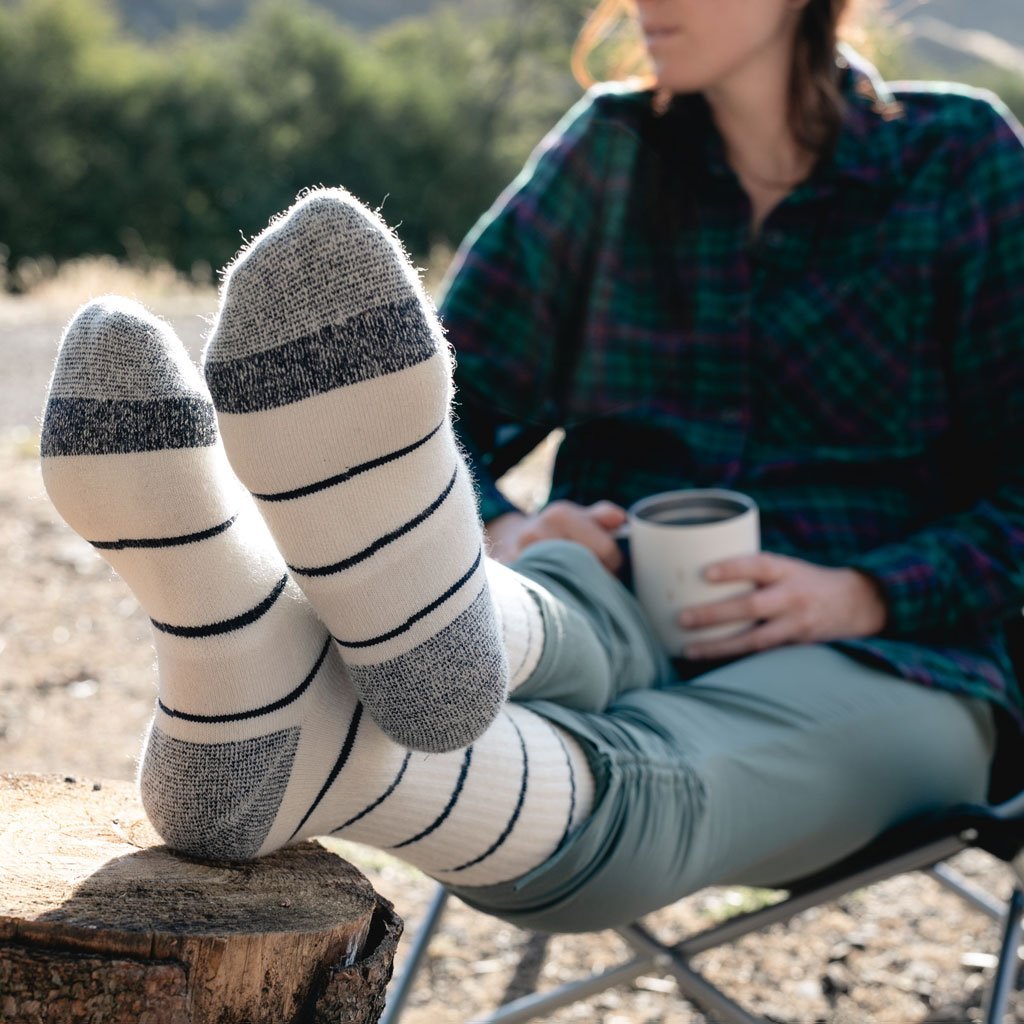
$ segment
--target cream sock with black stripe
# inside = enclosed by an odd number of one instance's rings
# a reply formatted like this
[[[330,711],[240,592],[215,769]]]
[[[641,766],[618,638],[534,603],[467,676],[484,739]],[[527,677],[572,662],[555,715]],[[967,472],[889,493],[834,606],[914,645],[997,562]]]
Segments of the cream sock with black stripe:
[[[160,672],[157,708],[141,767],[142,796],[149,815],[168,843],[200,856],[252,856],[279,840],[271,836],[281,804],[301,803],[321,780],[309,752],[317,743],[311,730],[300,727],[315,706],[321,717],[347,713],[323,680],[334,655],[323,628],[296,587],[251,500],[231,472],[217,434],[215,414],[199,373],[169,326],[132,301],[111,297],[83,306],[65,331],[49,388],[41,439],[42,473],[49,497],[70,526],[91,543],[130,587],[151,619]]]
[[[510,681],[510,652],[520,681],[533,670],[543,644],[542,619],[525,586],[485,557],[472,483],[450,427],[451,357],[433,309],[397,240],[381,221],[346,192],[337,189],[312,191],[259,235],[226,272],[220,308],[203,365],[232,467],[253,494],[293,574],[333,636],[366,709],[390,737],[416,750],[439,751],[462,747],[479,736],[502,708]]]
[[[139,781],[147,811],[165,842],[194,856],[236,859],[267,853],[291,841],[328,832],[387,849],[437,877],[466,885],[484,885],[518,876],[548,857],[590,808],[593,784],[584,756],[572,739],[526,708],[506,707],[470,748],[434,755],[410,752],[387,738],[362,709],[328,633],[293,582],[251,500],[234,478],[221,449],[208,396],[194,367],[168,326],[128,300],[106,299],[84,307],[66,330],[49,390],[42,435],[43,474],[50,497],[70,525],[91,542],[125,580],[152,618],[160,671],[158,704],[142,761]]]

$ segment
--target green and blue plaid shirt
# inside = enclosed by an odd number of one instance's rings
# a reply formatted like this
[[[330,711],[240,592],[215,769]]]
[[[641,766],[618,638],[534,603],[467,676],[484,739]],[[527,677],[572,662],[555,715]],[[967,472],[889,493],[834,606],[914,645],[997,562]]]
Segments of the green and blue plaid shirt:
[[[890,615],[884,635],[837,643],[843,650],[915,681],[994,701],[1024,727],[1024,703],[1008,657],[1005,627],[1024,605],[1024,152],[1020,126],[992,94],[928,83],[883,83],[870,66],[851,54],[840,57],[846,114],[835,148],[750,237],[751,211],[702,98],[678,96],[667,115],[653,116],[650,94],[610,84],[590,91],[543,141],[525,168],[467,238],[451,270],[440,312],[457,355],[457,428],[474,464],[485,521],[513,508],[494,486],[506,451],[521,452],[555,426],[566,430],[554,470],[552,496],[587,503],[606,498],[627,505],[647,494],[682,487],[727,486],[750,494],[761,507],[763,548],[824,565],[857,567],[879,581]]]

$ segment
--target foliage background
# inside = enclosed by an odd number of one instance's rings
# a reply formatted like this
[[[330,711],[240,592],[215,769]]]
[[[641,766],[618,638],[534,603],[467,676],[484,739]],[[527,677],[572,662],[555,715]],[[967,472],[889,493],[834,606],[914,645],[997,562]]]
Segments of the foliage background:
[[[418,260],[428,259],[432,249],[452,247],[515,174],[532,147],[581,93],[568,71],[568,54],[588,0],[481,0],[445,4],[429,0],[243,0],[78,0],[0,0],[0,275],[0,287],[25,290],[58,263],[85,254],[109,254],[140,266],[165,262],[204,281],[305,186],[343,183],[371,206],[380,206]],[[979,66],[968,78],[997,90],[1020,115],[1024,113],[1024,77]],[[885,72],[907,78],[917,71],[892,33],[874,32],[876,56]]]

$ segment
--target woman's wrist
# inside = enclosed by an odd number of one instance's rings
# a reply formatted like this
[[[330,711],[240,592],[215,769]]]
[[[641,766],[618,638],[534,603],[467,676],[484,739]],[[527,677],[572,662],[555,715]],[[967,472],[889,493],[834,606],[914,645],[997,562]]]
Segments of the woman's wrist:
[[[849,568],[845,570],[849,575],[852,598],[850,606],[854,614],[855,622],[851,624],[858,630],[854,635],[869,636],[881,633],[885,628],[888,616],[888,606],[881,586],[876,579],[867,573],[857,568]]]

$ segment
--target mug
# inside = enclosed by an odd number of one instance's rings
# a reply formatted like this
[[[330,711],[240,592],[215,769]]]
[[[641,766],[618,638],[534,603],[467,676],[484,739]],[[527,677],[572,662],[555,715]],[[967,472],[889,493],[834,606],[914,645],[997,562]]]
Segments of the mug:
[[[734,556],[757,553],[760,549],[759,511],[756,504],[747,494],[721,489],[690,489],[659,493],[641,499],[628,509],[629,520],[618,535],[628,537],[636,596],[649,617],[660,640],[671,656],[680,656],[689,643],[732,636],[752,626],[752,620],[687,630],[678,623],[680,611],[691,606],[720,600],[752,590],[755,584],[745,581],[710,583],[702,573],[712,563]]]

